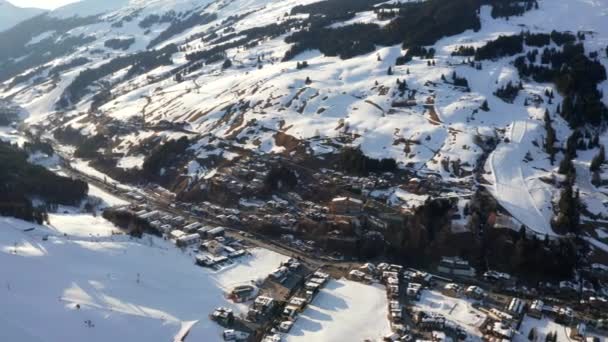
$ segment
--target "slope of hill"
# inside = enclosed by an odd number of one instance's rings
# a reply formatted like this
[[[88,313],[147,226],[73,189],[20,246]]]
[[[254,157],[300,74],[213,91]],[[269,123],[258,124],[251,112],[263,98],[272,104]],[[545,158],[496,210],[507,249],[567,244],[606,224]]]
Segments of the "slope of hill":
[[[540,236],[560,236],[575,228],[556,228],[560,196],[566,184],[558,166],[565,159],[572,159],[577,168],[586,169],[608,136],[604,132],[608,91],[605,68],[608,63],[608,8],[602,1],[499,1],[483,0],[382,2],[370,0],[356,2],[300,0],[220,0],[124,1],[108,2],[101,8],[79,3],[55,11],[36,22],[25,22],[0,36],[0,42],[10,42],[14,48],[2,53],[0,71],[3,88],[1,96],[24,108],[28,124],[59,133],[69,128],[79,131],[82,138],[99,136],[91,150],[111,152],[114,165],[124,165],[121,158],[134,158],[169,139],[189,137],[190,159],[175,166],[178,178],[192,178],[185,166],[218,158],[228,160],[234,151],[251,151],[314,158],[340,151],[343,146],[358,146],[369,158],[394,158],[400,167],[420,177],[436,176],[447,193],[459,200],[460,225],[469,227],[470,215],[464,211],[473,193],[486,189],[494,196],[507,219],[500,224],[517,231],[523,226]],[[603,167],[591,173],[577,172],[575,188],[580,190],[583,226],[608,217]],[[568,139],[580,148],[576,157],[566,145]],[[576,74],[598,75],[584,82],[575,78]],[[548,122],[556,137],[547,146]],[[13,42],[17,29],[25,45]]]

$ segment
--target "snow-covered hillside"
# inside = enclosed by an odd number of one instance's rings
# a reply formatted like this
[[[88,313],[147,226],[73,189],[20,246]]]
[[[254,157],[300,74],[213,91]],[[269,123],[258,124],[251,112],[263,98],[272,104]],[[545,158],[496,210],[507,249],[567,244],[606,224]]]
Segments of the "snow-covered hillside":
[[[45,42],[66,43],[66,35],[86,41],[42,61],[41,65],[27,64],[17,55],[7,57],[19,72],[6,78],[1,95],[22,107],[27,115],[26,123],[54,129],[72,126],[86,135],[107,134],[107,127],[122,127],[112,131],[110,151],[127,159],[117,165],[122,169],[139,166],[141,151],[151,138],[174,139],[184,135],[195,140],[196,158],[203,160],[212,155],[222,155],[217,146],[230,146],[265,153],[293,153],[295,140],[300,154],[315,156],[338,151],[343,144],[357,146],[372,158],[393,158],[403,167],[421,176],[436,175],[451,188],[463,208],[475,187],[484,186],[495,198],[504,212],[514,218],[507,226],[517,230],[523,225],[539,235],[558,236],[551,224],[559,197],[557,169],[571,129],[556,111],[562,99],[553,83],[537,83],[531,78],[521,79],[511,57],[483,60],[478,67],[471,67],[464,56],[453,55],[459,46],[480,47],[502,35],[560,32],[585,33],[584,49],[603,65],[608,66],[605,48],[608,44],[607,3],[582,0],[538,1],[538,6],[514,17],[493,17],[492,5],[481,5],[479,12],[481,27],[440,39],[429,47],[436,49],[432,58],[416,58],[400,66],[394,62],[404,54],[401,44],[376,47],[375,51],[344,59],[325,55],[315,48],[283,60],[292,45],[284,41],[312,16],[295,10],[296,6],[311,4],[315,0],[183,0],[161,1],[118,0],[106,2],[83,1],[51,12],[49,18],[96,15],[94,20],[58,30],[36,31],[29,43],[32,49]],[[582,201],[593,214],[582,220],[608,217],[606,194],[591,182],[591,173],[578,172],[577,184]],[[390,27],[388,18],[380,19],[370,8],[401,6],[397,2],[376,3],[344,20],[332,22],[329,28],[344,28],[360,23]],[[547,109],[557,135],[556,162],[552,164],[542,144],[546,135],[542,117]],[[495,97],[496,88],[508,84],[522,82],[522,89],[512,102]],[[594,148],[574,162],[585,170],[598,148]],[[468,79],[468,87],[455,86],[452,74]],[[598,87],[607,102],[608,81]],[[549,101],[542,99],[548,90],[557,95]],[[535,49],[527,44],[520,56]],[[283,142],[285,135],[293,139],[289,145]],[[140,63],[146,57],[155,62]],[[485,101],[489,108],[480,110]]]
[[[150,236],[142,240],[133,239],[126,235],[113,235],[120,230],[103,219],[83,214],[59,214],[51,216],[51,226],[41,226],[10,218],[0,218],[0,262],[2,266],[2,289],[0,297],[4,304],[0,310],[0,339],[4,341],[14,340],[27,341],[106,341],[110,340],[157,341],[170,341],[185,326],[192,327],[190,335],[193,340],[221,341],[221,328],[206,318],[217,306],[233,307],[238,313],[247,308],[225,300],[225,292],[237,285],[246,284],[273,271],[287,257],[262,249],[252,249],[252,255],[228,268],[215,272],[195,266],[191,257],[167,241]]]

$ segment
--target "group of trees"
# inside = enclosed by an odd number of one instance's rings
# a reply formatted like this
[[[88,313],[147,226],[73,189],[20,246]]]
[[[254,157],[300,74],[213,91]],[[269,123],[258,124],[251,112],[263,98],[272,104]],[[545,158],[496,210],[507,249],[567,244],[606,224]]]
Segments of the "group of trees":
[[[129,38],[123,39],[117,38],[114,38],[107,40],[104,42],[104,46],[108,48],[111,48],[117,50],[126,50],[135,42],[135,38]]]
[[[271,193],[275,191],[288,191],[294,189],[298,182],[297,174],[292,170],[284,166],[279,167],[273,167],[266,175],[264,179],[264,188],[267,193]]]
[[[538,4],[537,0],[517,0],[513,1],[495,0],[490,1],[492,5],[491,15],[493,18],[497,18],[502,17],[507,19],[512,16],[521,16],[527,11],[534,9],[538,9]]]
[[[63,108],[77,102],[88,93],[88,87],[103,78],[115,72],[125,68],[130,68],[124,78],[128,78],[155,68],[159,66],[172,64],[171,55],[177,52],[177,48],[174,44],[170,44],[159,50],[150,50],[116,58],[96,68],[91,69],[87,69],[81,72],[64,91],[57,103],[58,107]]]
[[[283,59],[288,60],[297,54],[309,49],[318,49],[327,56],[338,56],[345,59],[373,51],[376,45],[392,45],[401,43],[405,49],[417,46],[433,45],[440,38],[457,34],[469,29],[478,30],[481,26],[478,15],[480,0],[456,0],[450,1],[434,0],[401,4],[398,15],[387,25],[383,27],[375,24],[357,24],[333,28],[328,27],[333,21],[344,20],[345,17],[370,6],[371,1],[357,1],[352,4],[341,0],[329,0],[323,2],[306,6],[297,6],[292,10],[292,14],[303,13],[309,13],[313,19],[308,21],[309,28],[295,33],[287,38],[286,42],[294,44]],[[323,19],[312,17],[318,11],[323,11]]]
[[[552,165],[554,164],[556,151],[555,145],[556,141],[556,134],[555,130],[552,125],[552,121],[548,110],[546,110],[544,116],[544,121],[546,133],[544,145],[545,152],[550,155],[550,161]]]
[[[73,205],[78,203],[87,196],[88,184],[82,181],[60,176],[41,166],[35,165],[28,162],[28,153],[15,145],[0,141],[0,187],[0,215],[12,216],[22,219],[42,223],[46,216],[46,207],[35,208],[32,203],[33,198],[40,199],[49,205],[54,204]],[[42,144],[32,143],[26,147],[31,150],[40,149],[49,152],[49,147]]]
[[[522,86],[521,81],[518,85],[514,85],[510,80],[506,85],[504,85],[497,89],[494,93],[494,95],[502,99],[503,101],[511,103],[514,101],[518,94],[521,89],[523,89],[523,84]]]
[[[517,54],[523,52],[523,33],[518,35],[506,36],[500,36],[496,39],[488,42],[483,46],[476,49],[475,54],[475,59],[479,61],[480,60],[495,59],[507,56],[512,56]]]
[[[391,158],[376,159],[367,157],[359,148],[354,148],[348,147],[341,150],[337,163],[337,168],[342,170],[348,173],[360,175],[366,175],[372,172],[378,173],[387,172],[394,172],[397,168],[397,164],[395,160]]]
[[[171,25],[157,36],[153,39],[152,39],[148,45],[149,49],[166,40],[195,26],[205,25],[217,19],[217,16],[214,12],[213,14],[205,13],[201,14],[197,13],[192,13],[191,15],[183,19],[176,18],[171,21]]]
[[[553,82],[558,90],[564,97],[560,112],[561,116],[573,127],[579,127],[587,124],[594,125],[600,125],[608,116],[608,110],[602,100],[602,94],[597,88],[597,84],[607,79],[605,67],[598,61],[586,56],[583,45],[570,42],[570,37],[575,37],[568,34],[564,35],[554,32],[551,36],[553,41],[565,42],[561,51],[554,48],[545,48],[541,55],[541,65],[527,63],[525,57],[521,56],[516,59],[514,64],[522,77],[530,77],[537,82]]]
[[[170,140],[161,145],[160,145],[153,149],[145,159],[143,164],[142,171],[144,177],[150,180],[157,180],[161,175],[161,169],[170,167],[185,152],[190,145],[190,141],[187,137],[183,137],[177,140]]]

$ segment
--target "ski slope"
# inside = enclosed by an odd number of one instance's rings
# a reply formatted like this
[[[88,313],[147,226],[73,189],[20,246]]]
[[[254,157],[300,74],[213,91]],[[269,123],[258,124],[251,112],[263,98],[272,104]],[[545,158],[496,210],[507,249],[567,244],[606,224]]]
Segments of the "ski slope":
[[[238,312],[243,312],[243,307],[231,304],[223,296],[233,285],[263,277],[276,268],[286,257],[267,250],[252,249],[252,256],[246,257],[227,269],[217,272],[195,266],[191,255],[184,253],[168,242],[151,236],[135,239],[122,235],[111,235],[117,228],[105,220],[84,214],[63,216],[58,214],[51,217],[52,227],[40,226],[11,218],[0,217],[0,303],[0,341],[42,342],[55,341],[169,341],[191,327],[191,336],[198,336],[201,341],[221,341],[221,328],[206,317],[217,306],[231,306]]]
[[[489,156],[488,163],[495,183],[490,190],[501,206],[520,222],[539,234],[555,236],[548,219],[539,209],[524,176],[522,168],[523,160],[531,144],[531,140],[528,131],[538,128],[537,123],[520,120],[513,122],[509,129],[508,137],[509,141],[500,144]]]

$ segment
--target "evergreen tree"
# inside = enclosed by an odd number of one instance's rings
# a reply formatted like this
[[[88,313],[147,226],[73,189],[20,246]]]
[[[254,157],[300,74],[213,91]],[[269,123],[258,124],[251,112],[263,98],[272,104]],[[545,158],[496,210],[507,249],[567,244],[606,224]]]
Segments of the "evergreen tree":
[[[487,100],[484,100],[480,108],[481,110],[486,111],[486,112],[490,110]]]
[[[605,150],[603,144],[601,147],[600,145],[600,150],[596,156],[594,156],[591,162],[590,169],[593,172],[599,171],[601,167],[601,166],[605,161]]]
[[[393,72],[392,67],[389,66],[389,67],[387,71],[387,75],[393,75]]]
[[[549,154],[551,163],[553,165],[555,161],[555,148],[554,146],[556,138],[556,132],[552,126],[550,116],[548,110],[546,110],[544,116],[544,120],[546,132],[545,145],[544,143],[545,151]]]

